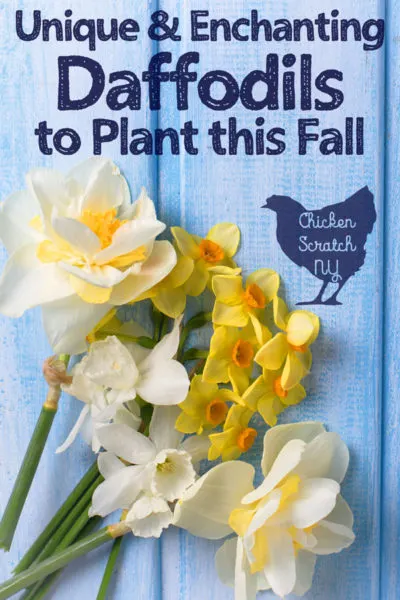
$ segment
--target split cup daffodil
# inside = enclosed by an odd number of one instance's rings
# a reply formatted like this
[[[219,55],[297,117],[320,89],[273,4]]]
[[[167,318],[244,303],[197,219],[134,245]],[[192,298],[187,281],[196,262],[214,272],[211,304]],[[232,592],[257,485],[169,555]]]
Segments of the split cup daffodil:
[[[176,422],[176,429],[181,432],[187,434],[196,433],[200,435],[206,430],[212,429],[220,425],[225,421],[229,408],[227,402],[227,390],[223,389],[219,389],[217,385],[203,381],[201,375],[196,375],[192,380],[187,398],[180,404],[181,412]]]
[[[203,377],[204,381],[212,383],[231,383],[235,391],[239,394],[243,393],[248,386],[254,363],[254,358],[260,346],[251,323],[249,323],[245,328],[237,328],[221,326],[216,327],[215,331],[211,339],[209,354],[203,372]],[[267,328],[263,326],[263,338],[265,342],[272,337]]]
[[[151,420],[148,438],[125,424],[116,424],[104,425],[98,432],[101,445],[107,451],[100,454],[98,460],[99,469],[105,480],[94,492],[89,516],[99,515],[104,517],[117,510],[126,510],[125,522],[137,537],[158,537],[173,522],[173,503],[181,498],[185,491],[195,480],[197,476],[194,465],[207,456],[208,439],[199,436],[183,441],[183,435],[176,431],[174,426],[179,409],[175,406],[165,407],[156,406]]]
[[[251,410],[239,405],[232,405],[228,413],[222,432],[211,434],[209,437],[211,444],[208,454],[208,459],[212,461],[221,457],[223,461],[228,461],[237,459],[244,453],[251,449],[257,436],[257,430],[249,426],[249,422],[254,414]]]
[[[110,336],[105,339],[91,344],[89,352],[74,368],[72,374],[72,382],[68,385],[63,384],[63,390],[84,403],[80,416],[65,442],[58,448],[58,452],[63,452],[72,444],[80,431],[84,434],[85,439],[90,439],[94,451],[98,452],[100,446],[97,433],[103,424],[114,420],[118,412],[129,402],[131,408],[137,396],[153,405],[177,405],[186,397],[189,387],[189,379],[185,367],[174,359],[179,343],[179,331],[180,319],[175,321],[174,329],[168,334],[151,350],[142,347],[133,343],[124,344],[115,336]],[[141,423],[138,410],[133,410],[133,414],[138,429]]]
[[[182,314],[186,307],[186,302],[187,294],[185,290],[185,284],[192,275],[194,268],[194,263],[192,259],[178,254],[178,259],[176,265],[166,278],[161,281],[152,288],[140,296],[136,301],[138,301],[150,298],[155,307],[163,314],[171,318],[176,318]]]
[[[257,353],[255,361],[265,369],[274,371],[280,369],[284,364],[281,380],[283,390],[289,390],[295,387],[310,370],[312,362],[312,355],[309,347],[318,337],[320,325],[319,319],[314,313],[304,310],[296,310],[289,313],[286,305],[282,299],[276,297],[273,302],[275,323],[282,331],[269,340]]]
[[[278,292],[280,280],[279,276],[275,271],[268,269],[259,269],[250,275],[244,284],[242,276],[222,275],[215,275],[212,285],[216,299],[213,311],[213,324],[231,327],[246,327],[250,321],[260,344],[264,344],[266,334],[265,329],[260,320],[263,312],[266,307],[274,298]]]
[[[187,294],[191,296],[199,296],[204,290],[215,273],[232,273],[232,268],[236,274],[240,272],[233,258],[237,251],[240,241],[240,232],[238,227],[231,223],[219,223],[210,229],[205,238],[190,234],[180,227],[172,227],[171,231],[178,249],[183,256],[190,258],[193,262],[193,271],[191,275],[184,285],[184,289]]]
[[[306,394],[304,387],[298,384],[289,390],[285,390],[282,386],[282,378],[280,370],[275,372],[271,371],[263,370],[262,375],[255,380],[244,392],[241,398],[241,402],[251,410],[260,413],[266,423],[271,427],[277,425],[277,418],[288,406],[292,406],[298,404],[305,398]]]
[[[0,207],[0,236],[10,255],[0,282],[0,312],[10,317],[20,317],[29,307],[42,306],[45,329],[54,352],[75,354],[86,350],[86,336],[112,307],[131,302],[167,276],[176,264],[176,254],[170,242],[154,240],[165,228],[165,224],[157,220],[154,206],[144,190],[136,202],[132,204],[127,183],[117,167],[109,160],[94,156],[65,175],[50,169],[36,169],[27,174],[27,190],[10,196]]]
[[[317,556],[337,553],[350,546],[354,540],[352,511],[340,494],[341,484],[348,468],[349,454],[345,444],[337,434],[328,433],[320,423],[298,423],[300,424],[278,426],[268,431],[264,439],[264,451],[262,461],[263,481],[257,489],[252,488],[253,466],[239,462],[230,462],[214,467],[187,490],[176,508],[174,523],[195,535],[211,539],[223,538],[234,532],[236,536],[227,540],[216,554],[216,565],[219,576],[223,582],[235,588],[235,597],[239,600],[255,600],[258,591],[270,589],[281,599],[292,593],[302,597],[311,587]]]

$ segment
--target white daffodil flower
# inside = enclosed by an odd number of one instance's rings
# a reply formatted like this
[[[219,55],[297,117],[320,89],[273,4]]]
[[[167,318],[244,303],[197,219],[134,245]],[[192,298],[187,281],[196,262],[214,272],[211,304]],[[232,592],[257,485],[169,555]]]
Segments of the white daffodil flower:
[[[35,169],[27,174],[27,190],[13,194],[0,207],[0,237],[10,255],[0,282],[0,312],[11,317],[19,317],[29,308],[42,305],[45,329],[55,353],[77,354],[86,350],[86,336],[112,307],[133,301],[167,276],[176,264],[176,253],[168,241],[153,241],[165,228],[165,224],[157,220],[154,206],[144,190],[137,201],[131,204],[127,182],[112,161],[95,156],[75,168],[66,176],[51,169]]]
[[[99,469],[105,480],[94,492],[90,515],[106,516],[118,509],[128,510],[125,521],[131,529],[134,535],[141,537],[157,537],[173,522],[173,505],[195,481],[197,475],[193,465],[207,456],[209,441],[207,437],[196,436],[182,442],[183,435],[173,428],[180,409],[174,406],[166,407],[155,406],[148,438],[125,424],[112,424],[101,427],[98,431],[98,437],[106,452],[100,454],[98,458]]]
[[[293,593],[301,597],[310,589],[317,555],[336,553],[351,545],[354,540],[352,512],[340,494],[340,485],[347,471],[349,460],[348,448],[337,434],[327,433],[320,423],[301,423],[293,425],[283,425],[270,429],[265,436],[262,468],[265,478],[258,488],[252,489],[253,468],[245,463],[233,462],[217,466],[197,481],[185,494],[176,507],[174,523],[197,536],[215,539],[226,536],[234,531],[238,536],[227,540],[216,555],[217,570],[222,582],[235,587],[235,600],[254,600],[258,590],[270,589],[281,598]]]
[[[64,391],[85,403],[80,415],[64,444],[58,448],[57,452],[63,452],[72,444],[80,430],[95,452],[99,452],[100,446],[97,431],[100,426],[113,420],[127,424],[138,430],[141,422],[139,408],[134,401],[137,395],[147,402],[154,405],[177,405],[186,398],[190,384],[187,372],[183,365],[174,359],[179,344],[181,318],[175,321],[173,329],[151,350],[143,348],[136,344],[124,344],[113,335],[102,341],[94,342],[90,347],[89,353],[74,367],[71,384],[62,386]],[[129,403],[129,410],[123,407],[125,403]]]

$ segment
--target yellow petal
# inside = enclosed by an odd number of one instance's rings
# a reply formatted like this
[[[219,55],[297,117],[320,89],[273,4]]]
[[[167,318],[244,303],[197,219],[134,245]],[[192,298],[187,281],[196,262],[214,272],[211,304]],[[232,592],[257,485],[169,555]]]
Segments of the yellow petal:
[[[266,384],[263,376],[258,377],[244,393],[242,397],[243,402],[254,412],[258,410],[257,406],[259,402],[264,396],[273,397],[274,395],[272,389],[268,386]]]
[[[285,303],[282,299],[277,296],[273,300],[273,309],[274,319],[275,323],[281,330],[286,331],[287,320],[288,316],[288,309]]]
[[[281,367],[288,353],[288,345],[286,337],[284,333],[278,333],[259,350],[255,357],[255,361],[264,368],[268,370],[276,370]]]
[[[253,327],[256,338],[258,346],[261,347],[268,341],[272,338],[272,334],[266,326],[261,323],[255,313],[252,311],[248,313]]]
[[[274,271],[270,269],[259,269],[253,273],[247,278],[246,283],[247,286],[255,284],[260,288],[264,295],[267,303],[271,302],[278,292],[280,283],[280,278],[278,274]]]
[[[182,228],[180,227],[172,227],[171,232],[174,238],[181,253],[182,254],[191,258],[195,260],[199,258],[200,254],[198,245],[192,235],[191,235]]]
[[[301,362],[298,358],[297,353],[293,352],[289,352],[286,360],[284,368],[282,373],[281,384],[284,390],[289,390],[296,386],[307,373],[304,368],[303,364]]]
[[[202,375],[196,375],[191,382],[189,395],[191,396],[193,393],[195,395],[206,404],[214,398],[219,392],[218,385],[210,383],[203,380]]]
[[[249,375],[250,369],[244,369],[231,364],[228,369],[229,377],[229,381],[231,382],[234,392],[239,396],[241,396],[249,386]]]
[[[232,511],[229,517],[229,525],[238,536],[244,537],[256,512],[257,511],[253,510],[239,508]]]
[[[169,317],[175,319],[179,317],[184,312],[186,305],[186,295],[182,287],[177,289],[160,289],[157,295],[152,298],[152,302],[160,312]]]
[[[232,357],[232,349],[236,342],[239,336],[239,332],[235,328],[221,326],[216,328],[210,342],[210,356],[218,358],[222,358],[229,362]]]
[[[183,412],[181,412],[176,421],[175,425],[175,429],[182,433],[189,434],[197,432],[201,426],[201,420],[192,416],[190,416]]]
[[[208,454],[208,460],[215,460],[221,455],[225,448],[235,446],[235,430],[229,430],[218,433],[212,434],[209,437],[211,444]]]
[[[88,303],[93,304],[102,304],[107,303],[110,299],[113,287],[105,288],[93,285],[77,277],[70,275],[69,278],[70,283],[77,295],[83,300]]]
[[[169,275],[159,285],[175,288],[182,286],[190,277],[194,269],[194,260],[187,256],[179,256],[178,260],[176,265]]]
[[[227,383],[229,380],[228,369],[229,365],[229,361],[214,357],[209,355],[206,362],[203,373],[203,381],[211,383]]]
[[[214,305],[212,316],[213,323],[216,325],[222,325],[230,327],[245,327],[249,320],[249,313],[245,311],[243,306],[241,304],[234,306],[230,306],[226,304],[216,301]]]
[[[230,430],[236,428],[246,428],[249,422],[253,415],[253,412],[246,407],[237,404],[230,407],[225,423],[224,428],[225,431]]]
[[[196,297],[203,293],[205,289],[210,276],[204,264],[204,261],[199,260],[194,264],[194,268],[192,273],[184,285],[183,288],[186,294],[190,296]]]
[[[316,339],[319,329],[319,318],[308,311],[299,310],[291,313],[288,320],[286,329],[289,343],[290,344],[298,347],[310,344]]]
[[[306,391],[302,385],[298,384],[288,391],[288,395],[280,400],[287,406],[291,406],[299,404],[306,396]]]
[[[243,290],[242,281],[242,277],[236,276],[217,275],[213,277],[212,287],[217,300],[231,306],[242,303]]]
[[[269,397],[265,396],[260,401],[258,405],[258,411],[264,420],[270,427],[274,427],[277,423],[277,416],[283,411],[283,406],[277,399],[273,397]]]
[[[225,275],[236,276],[241,274],[242,270],[241,268],[234,266],[233,267],[224,265],[219,265],[217,266],[208,268],[209,272],[215,275]]]
[[[237,251],[240,241],[240,230],[235,224],[229,223],[220,223],[211,228],[211,229],[208,233],[206,239],[211,240],[223,248],[225,254],[229,257],[233,257]]]
[[[36,252],[39,260],[44,263],[49,263],[61,261],[69,259],[68,253],[64,250],[60,249],[55,243],[49,240],[45,240],[38,245]]]

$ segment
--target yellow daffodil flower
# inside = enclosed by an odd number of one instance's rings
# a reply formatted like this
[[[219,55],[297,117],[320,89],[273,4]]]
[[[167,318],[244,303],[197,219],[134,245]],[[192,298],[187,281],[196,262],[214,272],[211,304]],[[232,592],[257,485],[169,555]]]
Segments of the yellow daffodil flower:
[[[236,225],[229,223],[221,223],[212,227],[204,239],[190,234],[180,227],[175,227],[171,228],[176,244],[181,254],[192,259],[194,266],[193,272],[184,285],[185,293],[191,296],[199,296],[204,290],[214,274],[228,273],[232,273],[231,269],[237,269],[237,265],[232,259],[236,253],[240,242],[240,233],[239,229]],[[240,269],[234,272],[240,272]]]
[[[275,297],[274,302],[274,318],[276,325],[283,331],[277,334],[260,349],[254,360],[265,369],[274,371],[280,369],[284,363],[281,380],[283,390],[292,390],[310,370],[312,362],[312,356],[309,347],[318,337],[320,324],[319,319],[314,313],[303,310],[297,310],[289,313],[286,305],[282,299]]]
[[[249,325],[242,329],[221,326],[217,327],[211,339],[209,355],[206,362],[203,374],[203,380],[212,383],[226,383],[231,382],[234,390],[241,394],[248,387],[251,374],[253,368],[255,355],[260,346],[256,337],[251,322]],[[268,329],[264,326],[264,340],[265,342],[272,337]]]
[[[240,457],[242,453],[247,452],[252,447],[257,436],[257,430],[248,426],[250,420],[254,413],[248,409],[238,405],[233,405],[230,409],[224,425],[224,430],[220,433],[211,434],[209,437],[211,444],[208,454],[208,460],[215,460],[221,456],[223,461],[227,461],[234,460]]]
[[[222,275],[216,275],[213,280],[213,290],[216,297],[213,313],[213,324],[231,327],[245,327],[251,321],[260,344],[264,343],[264,329],[260,322],[260,318],[263,310],[274,298],[278,292],[280,280],[278,275],[275,271],[268,269],[260,269],[251,274],[247,279],[244,287],[242,276]]]
[[[266,423],[271,427],[277,425],[277,417],[283,412],[286,407],[298,404],[305,398],[306,393],[303,387],[299,384],[295,385],[291,390],[285,390],[282,386],[282,380],[280,371],[271,371],[263,370],[263,374],[255,380],[249,388],[244,393],[240,401],[251,410],[260,413]]]
[[[169,317],[175,319],[183,313],[186,307],[186,299],[187,295],[185,291],[185,284],[192,275],[194,268],[194,262],[190,257],[184,256],[178,256],[177,264],[167,277],[157,284],[152,288],[135,300],[135,302],[150,298],[155,306],[160,312]]]
[[[201,375],[196,375],[192,380],[188,396],[183,402],[179,405],[182,411],[176,422],[175,427],[178,431],[188,434],[193,433],[202,434],[204,429],[212,429],[222,424],[227,416],[229,408],[226,402],[225,390],[219,389],[217,385],[204,382]]]

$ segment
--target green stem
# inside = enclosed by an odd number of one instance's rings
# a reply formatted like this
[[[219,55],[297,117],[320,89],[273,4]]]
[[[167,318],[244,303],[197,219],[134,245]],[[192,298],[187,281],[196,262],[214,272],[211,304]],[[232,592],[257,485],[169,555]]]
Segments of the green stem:
[[[55,532],[67,517],[70,512],[99,474],[97,460],[87,472],[71,493],[66,500],[31,547],[30,547],[14,570],[14,574],[18,574],[28,568],[34,562]]]
[[[151,349],[155,346],[156,342],[151,338],[144,336],[136,337],[128,334],[116,332],[107,332],[106,330],[102,330],[101,335],[97,335],[96,338],[97,340],[101,340],[106,338],[111,335],[117,337],[121,342],[132,343],[136,343],[141,346],[147,348]]]
[[[106,600],[108,590],[114,571],[115,566],[120,552],[123,539],[122,537],[116,539],[112,547],[106,567],[101,584],[97,597],[97,600]]]
[[[58,552],[44,561],[34,565],[22,573],[11,578],[5,582],[0,587],[0,600],[5,600],[11,596],[64,567],[72,561],[88,553],[118,536],[127,533],[127,529],[120,530],[118,525],[106,527],[95,533],[88,536],[62,551]],[[118,532],[115,531],[118,527]]]
[[[209,323],[212,319],[212,313],[201,312],[192,317],[186,324],[183,328],[180,337],[180,341],[178,351],[178,360],[180,360],[183,354],[184,347],[187,339],[189,335],[194,329],[198,329],[204,326]]]
[[[183,355],[182,360],[182,362],[187,362],[189,361],[202,359],[203,360],[207,359],[209,352],[206,350],[201,350],[194,348],[190,348],[190,349],[186,351]]]
[[[82,514],[84,514],[86,518],[84,526],[89,519],[86,510],[91,501],[94,490],[98,487],[103,480],[102,476],[98,476],[68,515],[46,545],[33,564],[40,562],[52,555],[56,551],[58,551],[59,545],[64,542],[64,539],[70,535],[70,531],[73,531],[77,521],[81,519]]]
[[[62,572],[62,568],[59,571],[55,572],[42,581],[40,581],[27,590],[23,596],[21,596],[20,600],[42,600],[51,588]],[[91,533],[100,521],[102,520],[101,517],[92,517],[87,523],[76,538],[79,540]],[[71,536],[68,536],[71,540],[70,544],[76,540],[71,538]],[[59,547],[61,550],[61,543]]]

